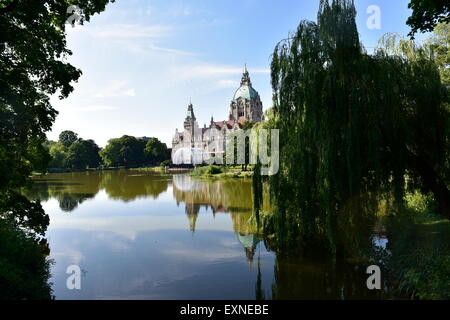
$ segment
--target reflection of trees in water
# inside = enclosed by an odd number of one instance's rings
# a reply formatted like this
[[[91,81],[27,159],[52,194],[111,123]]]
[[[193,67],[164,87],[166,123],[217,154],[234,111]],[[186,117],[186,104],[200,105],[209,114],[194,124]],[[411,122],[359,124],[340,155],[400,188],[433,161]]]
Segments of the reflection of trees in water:
[[[46,239],[43,237],[48,226],[49,222],[48,216],[44,211],[38,201],[31,201],[22,195],[15,192],[6,191],[0,193],[0,300],[47,299],[51,299],[51,287],[48,281],[50,277],[50,266],[51,262],[48,258],[50,250]]]
[[[364,299],[386,299],[391,298],[390,293],[383,290],[368,290],[366,284],[367,277],[366,270],[367,264],[358,264],[342,262],[338,263],[319,257],[315,259],[288,258],[277,254],[274,270],[274,278],[272,286],[272,299]]]
[[[380,249],[373,241],[373,234],[383,234],[383,228],[382,217],[378,216],[378,207],[369,196],[362,195],[349,200],[341,206],[340,214],[337,218],[336,233],[333,235],[338,255],[332,256],[326,253],[327,246],[320,242],[314,246],[305,247],[301,243],[291,248],[282,248],[276,241],[276,237],[265,238],[265,243],[268,249],[276,253],[274,272],[274,278],[272,286],[272,298],[277,299],[389,299],[393,298],[391,290],[387,285],[383,284],[383,290],[368,290],[366,283],[368,276],[365,269],[370,265],[376,264],[383,268],[382,263],[376,260]]]
[[[31,187],[24,190],[24,194],[31,199],[38,199],[42,201],[46,201],[51,198],[58,200],[61,210],[67,212],[73,211],[79,204],[88,199],[94,198],[99,190],[99,184],[101,177],[98,172],[78,172],[76,173],[54,174],[41,177],[36,177]]]
[[[118,171],[107,171],[103,172],[100,188],[105,190],[109,197],[126,201],[130,201],[142,197],[151,197],[155,199],[162,193],[167,190],[170,180],[166,177],[159,174],[135,171],[120,170]]]
[[[157,198],[162,192],[166,191],[169,183],[168,179],[162,176],[148,173],[141,174],[137,174],[131,171],[119,170],[121,171],[95,171],[79,172],[60,174],[53,174],[41,177],[36,177],[32,186],[22,192],[30,199],[38,199],[42,201],[46,201],[51,198],[58,200],[61,210],[68,212],[72,211],[85,200],[93,198],[102,188],[112,199],[119,199],[125,201],[130,201],[140,197],[148,197]]]

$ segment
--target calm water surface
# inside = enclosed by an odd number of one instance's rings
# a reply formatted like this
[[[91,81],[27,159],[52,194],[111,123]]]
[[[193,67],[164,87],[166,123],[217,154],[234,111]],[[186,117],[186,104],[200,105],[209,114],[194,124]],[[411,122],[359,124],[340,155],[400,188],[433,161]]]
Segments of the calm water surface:
[[[267,250],[263,240],[254,234],[254,228],[248,223],[252,210],[251,180],[237,179],[211,181],[195,180],[185,174],[164,174],[124,170],[114,171],[50,174],[44,177],[36,178],[34,186],[28,193],[31,198],[41,199],[44,208],[50,217],[50,225],[46,235],[50,245],[51,257],[54,261],[51,280],[56,299],[306,299],[332,299],[377,298],[378,294],[367,289],[365,270],[342,265],[337,266],[327,261],[283,257]],[[74,264],[82,268],[81,290],[68,290],[66,286],[66,268]]]

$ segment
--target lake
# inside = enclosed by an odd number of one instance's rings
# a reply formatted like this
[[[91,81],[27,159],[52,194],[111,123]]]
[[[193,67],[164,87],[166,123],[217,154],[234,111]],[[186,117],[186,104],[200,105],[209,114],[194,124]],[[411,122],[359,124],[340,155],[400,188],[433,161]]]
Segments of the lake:
[[[298,258],[267,250],[264,240],[256,234],[254,225],[248,222],[252,215],[252,182],[246,179],[228,179],[208,181],[195,179],[186,174],[165,174],[153,172],[132,170],[118,170],[52,174],[35,178],[34,186],[26,193],[30,198],[40,199],[45,210],[50,217],[50,225],[46,234],[50,247],[50,256],[53,261],[51,281],[56,299],[378,299],[386,295],[384,291],[368,290],[366,284],[367,275],[365,268],[352,264],[337,264],[327,259]],[[67,268],[72,265],[80,266],[82,272],[80,289],[69,290],[66,284],[68,277]]]

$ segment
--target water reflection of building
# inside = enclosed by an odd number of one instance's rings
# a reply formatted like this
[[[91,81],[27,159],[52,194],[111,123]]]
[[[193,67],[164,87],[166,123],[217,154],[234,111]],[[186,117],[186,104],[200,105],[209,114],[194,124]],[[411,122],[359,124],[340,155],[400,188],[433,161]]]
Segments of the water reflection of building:
[[[236,233],[238,240],[242,245],[244,247],[246,256],[249,262],[252,262],[255,252],[256,248],[258,244],[261,240],[257,235],[251,234],[243,234],[239,232],[236,232]]]
[[[173,175],[173,194],[177,204],[185,203],[185,212],[189,222],[189,227],[192,232],[195,232],[197,219],[201,209],[210,210],[214,216],[218,213],[222,213],[229,214],[233,225],[233,231],[236,233],[237,239],[243,246],[248,260],[252,262],[257,245],[262,240],[256,234],[256,226],[248,221],[252,216],[251,184],[249,181],[233,180],[224,180],[209,182],[205,182],[193,179],[188,175]]]

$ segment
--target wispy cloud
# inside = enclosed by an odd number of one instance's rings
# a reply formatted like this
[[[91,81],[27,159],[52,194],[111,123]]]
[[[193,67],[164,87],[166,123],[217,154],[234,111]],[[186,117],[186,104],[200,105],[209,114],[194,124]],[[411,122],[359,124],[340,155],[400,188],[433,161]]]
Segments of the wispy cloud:
[[[191,56],[197,56],[198,54],[192,52],[175,49],[160,47],[153,44],[151,44],[147,47],[151,50],[158,51],[162,52],[176,55]]]
[[[128,82],[126,81],[110,81],[110,82],[106,84],[103,88],[99,89],[98,92],[94,94],[95,99],[96,98],[100,98],[121,97],[133,97],[137,94],[134,88],[129,88],[128,86]]]
[[[142,54],[153,51],[162,52],[166,54],[189,56],[195,56],[198,54],[191,52],[173,48],[169,48],[157,45],[155,41],[173,36],[175,28],[173,26],[163,25],[151,25],[149,26],[137,24],[114,24],[112,25],[107,25],[92,27],[77,26],[73,32],[81,32],[96,39],[104,39],[124,49],[128,52]]]
[[[89,33],[94,37],[109,38],[124,38],[128,39],[147,38],[159,38],[169,36],[173,29],[173,27],[165,25],[152,25],[148,26],[133,24],[118,24],[114,25],[110,25],[99,27],[89,29]]]
[[[95,26],[89,25],[78,25],[74,28],[67,28],[68,33],[83,33],[91,36],[95,38],[131,39],[150,39],[166,37],[171,35],[174,29],[174,26],[164,25],[152,25],[130,24],[110,24],[106,25],[99,25]]]
[[[218,80],[216,83],[219,88],[237,88],[239,86],[239,82],[234,80],[221,79],[223,80]]]
[[[72,106],[67,108],[68,111],[77,111],[90,112],[101,111],[110,110],[114,110],[118,109],[118,107],[109,105],[101,105],[91,104],[93,105],[77,106]]]
[[[172,72],[176,73],[179,78],[185,79],[208,78],[239,75],[243,73],[243,67],[226,66],[209,64],[200,64],[198,65],[189,65],[181,67],[182,68],[173,69]],[[266,74],[270,73],[270,69],[256,68],[254,69],[249,69],[250,74]]]

